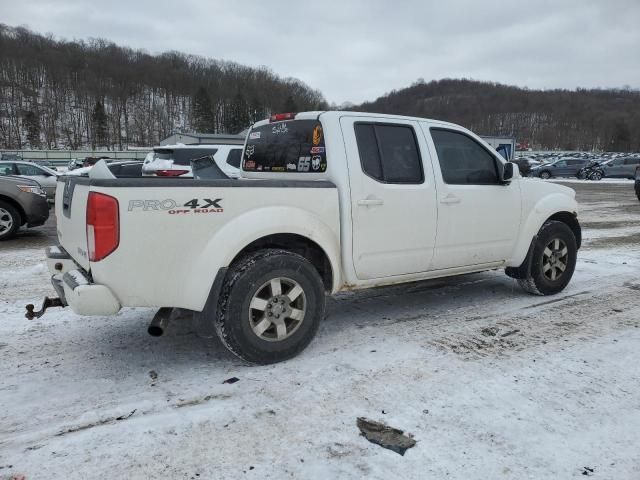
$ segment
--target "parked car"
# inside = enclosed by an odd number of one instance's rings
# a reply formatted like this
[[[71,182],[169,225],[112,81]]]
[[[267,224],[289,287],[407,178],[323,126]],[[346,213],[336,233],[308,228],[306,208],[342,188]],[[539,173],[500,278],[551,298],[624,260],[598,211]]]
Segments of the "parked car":
[[[184,145],[180,144],[157,147],[146,156],[142,169],[143,176],[151,176],[174,177],[192,178],[191,161],[200,158],[212,155],[216,163],[228,178],[238,178],[240,174],[240,165],[243,145]]]
[[[49,206],[45,193],[37,182],[28,178],[12,176],[0,176],[0,240],[6,240],[14,236],[19,228],[25,225],[29,228],[39,226],[45,223],[49,216]]]
[[[68,164],[67,170],[70,171],[80,168],[82,168],[84,162],[84,158],[74,158],[76,159],[71,159]]]
[[[604,171],[604,176],[610,178],[623,178],[634,179],[636,170],[640,165],[640,157],[619,157],[610,161],[603,167]]]
[[[583,167],[578,171],[577,176],[578,179],[585,179],[597,181],[601,180],[604,176],[604,171],[602,166],[599,161],[595,160],[591,160]]]
[[[55,198],[57,182],[58,172],[32,162],[18,161],[0,161],[0,175],[15,175],[25,177],[37,181],[46,193],[49,201],[53,202]]]
[[[57,167],[49,160],[44,159],[40,160],[41,159],[37,159],[35,160],[30,160],[30,162],[41,166],[44,166],[50,169],[50,170],[57,171]]]
[[[107,167],[116,178],[136,178],[142,176],[142,161],[122,161],[118,162],[105,163]],[[72,170],[67,172],[66,175],[71,176],[88,176],[93,167],[93,165]]]
[[[247,361],[268,364],[292,357],[308,346],[324,316],[326,294],[502,268],[528,292],[546,296],[562,291],[572,277],[581,240],[574,190],[551,183],[523,181],[515,168],[474,133],[451,123],[409,117],[350,112],[280,114],[255,124],[248,135],[242,158],[242,179],[206,180],[171,178],[116,179],[90,173],[88,177],[59,177],[56,205],[60,246],[47,248],[46,255],[53,283],[62,303],[80,315],[113,315],[126,306],[160,307],[151,325],[155,334],[163,332],[173,307],[192,311],[198,322],[214,326],[226,348]],[[148,243],[149,232],[162,232],[162,246]],[[27,315],[41,315],[45,309],[35,313],[31,305]],[[190,232],[186,249],[184,232]]]
[[[540,165],[540,162],[526,158],[516,158],[510,161],[518,165],[521,175],[527,177],[530,173],[532,168]]]
[[[531,168],[531,176],[535,176],[544,179],[548,179],[554,177],[577,177],[578,171],[587,164],[587,160],[583,159],[563,158],[548,164],[544,164]]]

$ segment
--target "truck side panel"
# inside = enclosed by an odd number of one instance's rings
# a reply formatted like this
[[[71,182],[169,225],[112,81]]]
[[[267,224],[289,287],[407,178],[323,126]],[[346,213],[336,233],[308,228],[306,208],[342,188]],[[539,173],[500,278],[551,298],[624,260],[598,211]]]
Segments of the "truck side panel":
[[[185,308],[199,311],[203,308],[218,269],[227,266],[246,245],[263,234],[292,232],[309,237],[331,254],[334,268],[340,270],[337,261],[339,246],[339,218],[336,188],[310,188],[308,181],[296,188],[258,188],[264,181],[233,181],[235,186],[206,187],[188,180],[162,187],[162,181],[156,186],[151,186],[157,179],[135,188],[93,185],[90,190],[117,197],[119,202],[120,222],[120,243],[116,251],[100,262],[91,262],[90,267],[94,282],[108,285],[123,306],[164,306]],[[132,264],[139,268],[122,271]],[[236,184],[246,182],[246,189]]]

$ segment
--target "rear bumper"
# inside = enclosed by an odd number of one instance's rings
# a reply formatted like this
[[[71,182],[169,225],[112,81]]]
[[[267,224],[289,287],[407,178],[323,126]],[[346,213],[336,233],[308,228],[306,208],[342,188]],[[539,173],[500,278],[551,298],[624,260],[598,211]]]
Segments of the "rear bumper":
[[[108,287],[93,283],[88,275],[81,267],[77,265],[71,257],[63,248],[58,246],[46,248],[47,263],[49,270],[52,275],[51,282],[63,303],[71,308],[77,315],[113,315],[121,309],[121,304]]]

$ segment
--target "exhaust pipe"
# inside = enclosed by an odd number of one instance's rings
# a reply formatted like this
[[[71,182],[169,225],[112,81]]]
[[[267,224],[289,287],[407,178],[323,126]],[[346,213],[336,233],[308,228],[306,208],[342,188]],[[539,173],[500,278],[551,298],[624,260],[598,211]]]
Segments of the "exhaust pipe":
[[[148,332],[151,336],[158,337],[162,336],[168,326],[173,308],[169,307],[163,307],[158,310],[148,327]]]

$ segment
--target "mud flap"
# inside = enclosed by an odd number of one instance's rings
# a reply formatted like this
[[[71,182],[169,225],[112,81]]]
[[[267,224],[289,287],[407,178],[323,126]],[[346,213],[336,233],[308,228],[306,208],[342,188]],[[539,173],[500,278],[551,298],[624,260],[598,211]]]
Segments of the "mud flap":
[[[532,252],[534,248],[535,243],[537,239],[537,234],[532,240],[526,256],[522,264],[518,267],[506,267],[505,270],[506,275],[512,278],[517,279],[525,279],[530,276],[532,261]]]

